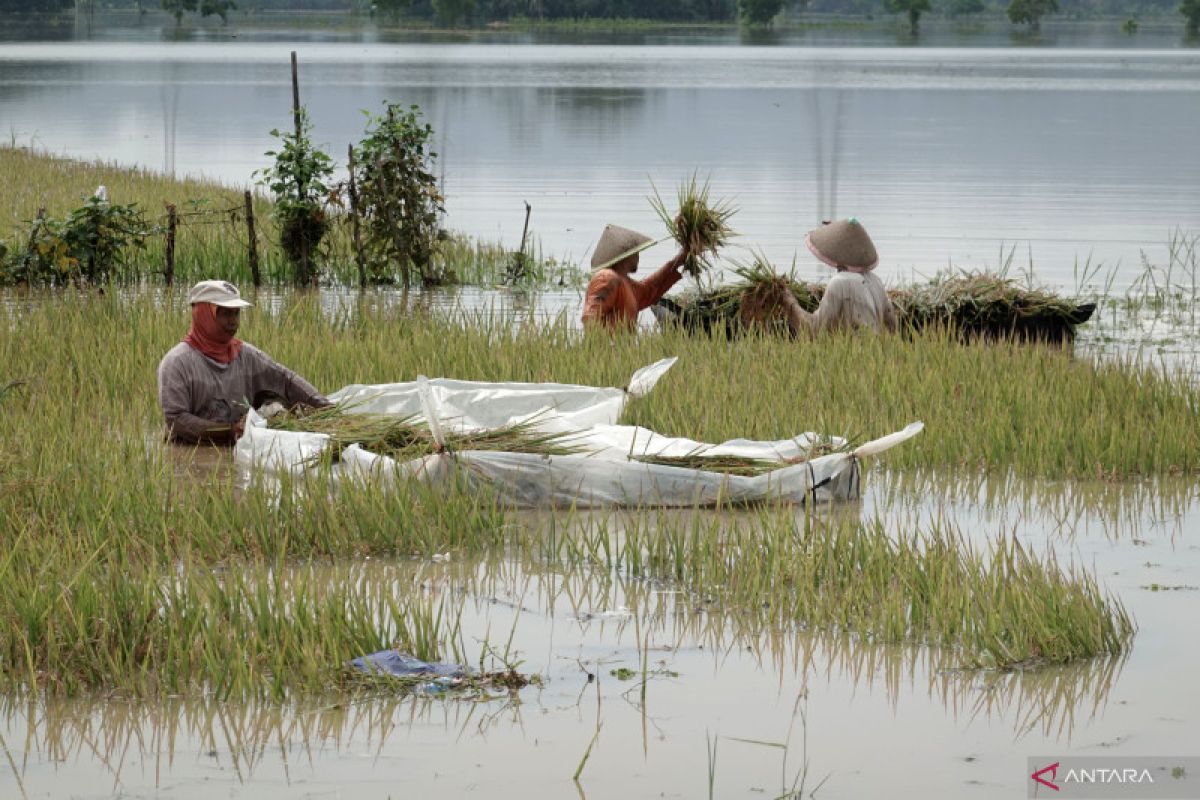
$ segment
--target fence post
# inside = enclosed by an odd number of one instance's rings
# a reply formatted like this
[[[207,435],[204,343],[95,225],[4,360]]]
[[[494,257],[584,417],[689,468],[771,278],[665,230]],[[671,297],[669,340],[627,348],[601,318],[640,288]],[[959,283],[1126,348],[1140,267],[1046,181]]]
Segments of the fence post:
[[[350,211],[352,230],[352,243],[359,276],[360,289],[366,289],[365,255],[362,248],[357,187],[356,183],[354,154],[352,145],[348,145],[349,196],[350,202]]]
[[[297,55],[295,51],[291,51],[291,68],[292,94],[294,125],[297,139],[299,139],[301,132],[301,118],[299,94],[298,71]]]
[[[175,262],[175,248],[178,219],[176,206],[168,202],[167,207],[168,220],[165,256],[165,279],[168,286],[173,285]]]
[[[256,239],[255,223],[251,191],[245,190],[244,195],[245,213],[248,236],[248,258],[254,287],[258,289],[261,285],[261,279]]]

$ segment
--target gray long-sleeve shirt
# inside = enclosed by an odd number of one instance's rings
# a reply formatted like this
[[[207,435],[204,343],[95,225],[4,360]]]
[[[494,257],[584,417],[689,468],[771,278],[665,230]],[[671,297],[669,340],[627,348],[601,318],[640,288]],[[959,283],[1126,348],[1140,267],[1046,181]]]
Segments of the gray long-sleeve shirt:
[[[237,357],[227,365],[208,358],[184,342],[180,342],[167,353],[160,363],[157,374],[159,401],[169,435],[177,440],[194,442],[209,438],[213,427],[225,428],[242,418],[259,392],[273,392],[288,404],[326,405],[330,402],[304,379],[289,369],[279,364],[254,346],[244,343]]]

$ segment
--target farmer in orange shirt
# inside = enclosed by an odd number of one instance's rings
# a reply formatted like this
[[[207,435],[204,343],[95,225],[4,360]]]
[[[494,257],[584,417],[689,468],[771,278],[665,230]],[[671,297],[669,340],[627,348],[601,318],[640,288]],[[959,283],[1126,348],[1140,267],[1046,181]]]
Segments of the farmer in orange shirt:
[[[638,269],[640,252],[656,243],[650,237],[622,227],[610,224],[606,226],[592,256],[591,263],[597,270],[588,284],[582,319],[585,327],[601,326],[612,329],[635,329],[638,312],[654,304],[682,277],[679,270],[687,256],[686,248],[681,248],[679,252],[644,281],[638,281],[628,277]]]

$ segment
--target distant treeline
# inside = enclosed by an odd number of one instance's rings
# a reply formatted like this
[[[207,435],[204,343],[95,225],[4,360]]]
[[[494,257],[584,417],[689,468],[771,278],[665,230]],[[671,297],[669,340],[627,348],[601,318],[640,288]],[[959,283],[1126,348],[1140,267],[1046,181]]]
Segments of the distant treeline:
[[[242,12],[267,11],[323,11],[373,14],[404,20],[481,25],[491,22],[638,19],[665,22],[732,22],[745,15],[747,7],[759,6],[770,16],[778,10],[791,17],[802,16],[805,12],[859,16],[885,14],[899,10],[893,0],[236,0],[235,9]],[[15,0],[0,0],[0,12],[59,12],[77,8],[138,8],[218,14],[217,6],[230,7],[221,2],[186,0]],[[1112,16],[1178,14],[1181,0],[1057,0],[1057,14],[1077,18]],[[951,16],[966,14],[1003,14],[1011,0],[930,0],[929,12]]]

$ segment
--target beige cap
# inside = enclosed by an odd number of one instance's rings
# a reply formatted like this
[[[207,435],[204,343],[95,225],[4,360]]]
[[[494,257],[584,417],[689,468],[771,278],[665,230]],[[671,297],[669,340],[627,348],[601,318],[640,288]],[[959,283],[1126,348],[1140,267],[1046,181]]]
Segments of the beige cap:
[[[629,256],[639,252],[653,245],[655,241],[651,238],[635,231],[617,225],[609,224],[605,228],[594,249],[591,260],[591,264],[594,269],[598,269],[610,266]]]
[[[196,283],[190,290],[188,294],[188,302],[192,305],[203,302],[211,303],[217,306],[232,308],[250,307],[252,304],[242,299],[236,286],[226,281],[208,280]]]
[[[866,272],[875,268],[879,260],[875,247],[870,237],[856,218],[851,218],[825,223],[820,227],[809,232],[805,238],[805,243],[810,251],[821,261],[834,268],[843,268],[855,272]]]

